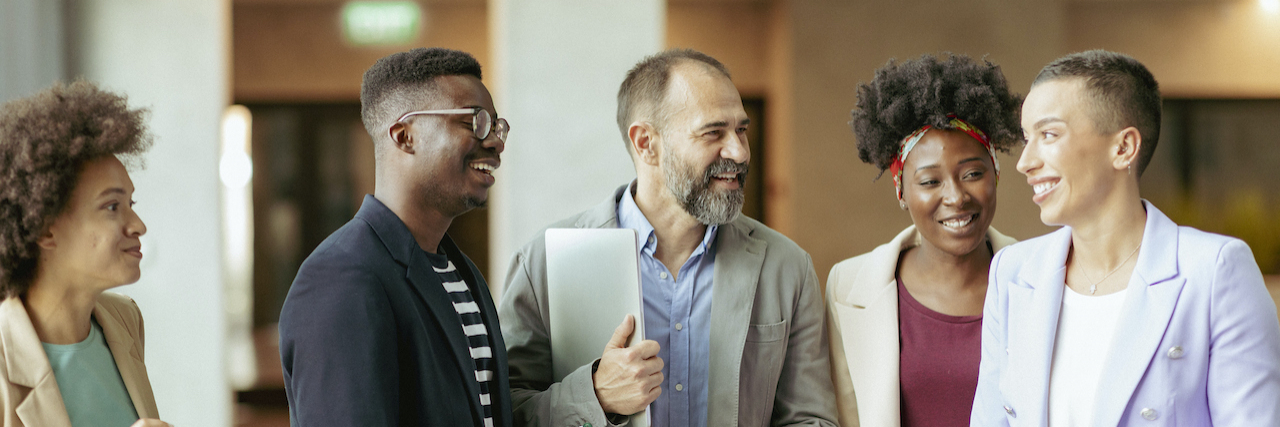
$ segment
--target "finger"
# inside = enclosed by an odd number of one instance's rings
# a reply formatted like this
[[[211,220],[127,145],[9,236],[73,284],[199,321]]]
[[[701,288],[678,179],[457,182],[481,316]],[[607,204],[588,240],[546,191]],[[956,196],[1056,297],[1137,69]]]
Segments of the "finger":
[[[637,350],[637,355],[642,359],[649,359],[657,356],[660,351],[660,344],[653,340],[644,340],[632,347]]]
[[[643,361],[644,371],[649,374],[656,373],[660,373],[665,366],[665,362],[661,358],[655,357]]]
[[[656,386],[649,390],[649,391],[645,397],[645,404],[647,405],[655,401],[662,393],[662,389],[659,383],[659,386]]]
[[[606,350],[626,347],[626,342],[634,330],[634,317],[629,313],[615,330],[611,338],[605,348]]]

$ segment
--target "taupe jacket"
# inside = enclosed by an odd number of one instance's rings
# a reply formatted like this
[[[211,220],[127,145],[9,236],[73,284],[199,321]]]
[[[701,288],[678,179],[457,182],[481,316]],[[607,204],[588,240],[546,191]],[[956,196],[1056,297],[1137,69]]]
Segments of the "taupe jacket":
[[[0,411],[4,427],[71,427],[70,421],[50,364],[22,301],[15,297],[0,301]],[[144,361],[143,320],[139,309],[130,297],[104,291],[99,297],[92,313],[98,322],[136,411],[141,418],[159,418]]]
[[[918,245],[921,238],[913,225],[909,226],[888,243],[878,247],[871,252],[847,259],[834,266],[827,282],[827,302],[832,360],[832,377],[837,394],[840,424],[845,427],[870,426],[896,427],[901,425],[900,416],[898,295],[895,276],[900,252]],[[995,252],[1017,241],[989,227],[988,240]]]
[[[708,426],[743,426],[790,425],[835,426],[836,412],[821,294],[810,256],[789,239],[752,219],[743,217],[720,227],[716,238],[717,251],[713,278],[709,386],[707,416]],[[556,383],[552,383],[552,351],[549,335],[544,237],[542,232],[513,257],[499,314],[507,349],[516,426],[579,426],[587,423],[599,427],[609,425],[594,392],[591,365],[585,365]],[[617,228],[616,208],[628,186],[622,186],[611,198],[587,211],[552,225],[551,228]],[[616,319],[583,319],[613,323]]]

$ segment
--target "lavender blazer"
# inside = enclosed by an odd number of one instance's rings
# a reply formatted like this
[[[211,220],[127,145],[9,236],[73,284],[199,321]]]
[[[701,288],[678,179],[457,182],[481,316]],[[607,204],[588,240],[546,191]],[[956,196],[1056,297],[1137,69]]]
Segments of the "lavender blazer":
[[[1178,226],[1145,200],[1147,215],[1142,246],[1102,376],[1093,426],[1280,426],[1280,321],[1249,247],[1241,240]],[[972,426],[1045,426],[1048,421],[1048,388],[1054,341],[1064,291],[1065,263],[1071,240],[1071,228],[1065,227],[1052,233],[1013,245],[995,255],[985,305],[979,382],[971,418]]]

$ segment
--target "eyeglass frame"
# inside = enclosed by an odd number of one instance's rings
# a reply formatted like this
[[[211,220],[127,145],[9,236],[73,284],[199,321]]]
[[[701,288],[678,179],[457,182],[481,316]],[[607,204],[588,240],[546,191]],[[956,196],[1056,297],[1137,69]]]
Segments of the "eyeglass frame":
[[[510,125],[505,118],[499,118],[491,117],[491,123],[483,136],[478,135],[478,129],[475,125],[479,122],[478,117],[482,111],[485,115],[489,115],[488,111],[480,107],[471,107],[469,108],[435,110],[424,110],[407,112],[398,118],[394,123],[401,123],[406,119],[412,116],[419,115],[438,115],[473,114],[472,128],[474,136],[482,141],[486,140],[491,134],[496,134],[499,140],[505,144],[507,135],[510,129]],[[388,130],[389,136],[394,140],[395,138],[390,128]],[[501,132],[498,128],[502,128]]]

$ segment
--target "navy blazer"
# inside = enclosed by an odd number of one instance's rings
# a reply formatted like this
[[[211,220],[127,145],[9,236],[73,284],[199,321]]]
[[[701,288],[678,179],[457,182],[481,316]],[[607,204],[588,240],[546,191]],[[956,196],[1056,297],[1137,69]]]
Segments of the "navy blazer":
[[[280,350],[292,426],[482,426],[483,414],[473,362],[459,316],[428,259],[398,216],[369,194],[355,217],[321,243],[302,265],[284,303],[279,324]],[[440,245],[459,269],[482,312],[497,365],[491,391],[494,426],[511,426],[511,407],[506,354],[495,306],[482,276],[446,234]]]

